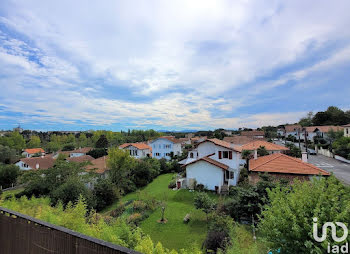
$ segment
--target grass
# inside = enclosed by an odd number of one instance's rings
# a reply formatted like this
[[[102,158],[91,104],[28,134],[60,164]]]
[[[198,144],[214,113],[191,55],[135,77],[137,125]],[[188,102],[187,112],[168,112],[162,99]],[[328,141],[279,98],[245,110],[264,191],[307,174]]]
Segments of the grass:
[[[5,191],[2,193],[1,198],[3,199],[8,196],[17,194],[18,193],[24,190],[24,188],[20,188],[13,190]]]
[[[165,218],[168,220],[166,224],[161,224],[157,222],[161,217],[161,207],[157,208],[148,218],[141,222],[140,226],[144,232],[150,236],[154,242],[161,242],[165,248],[180,250],[182,248],[188,249],[195,245],[200,248],[207,234],[207,225],[205,212],[195,209],[193,204],[194,200],[194,193],[187,190],[175,190],[168,189],[168,185],[175,174],[165,174],[158,177],[152,182],[141,190],[131,193],[123,197],[121,201],[125,202],[131,200],[145,200],[150,198],[154,198],[165,203]],[[103,213],[106,214],[119,205],[116,203],[104,210]],[[183,223],[183,219],[188,212],[191,216],[190,222],[187,224]],[[216,194],[211,194],[211,197],[217,199]]]

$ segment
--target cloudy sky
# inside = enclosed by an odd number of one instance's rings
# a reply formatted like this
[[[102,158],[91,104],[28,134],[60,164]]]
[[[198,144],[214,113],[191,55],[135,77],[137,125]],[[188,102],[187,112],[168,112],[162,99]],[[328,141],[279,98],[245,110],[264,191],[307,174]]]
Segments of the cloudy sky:
[[[350,109],[350,1],[247,1],[172,1],[168,0],[156,1],[104,1],[59,1],[31,0],[13,1],[1,0],[0,5],[0,129],[10,129],[19,123],[26,129],[48,130],[123,129],[131,128],[178,129],[201,129],[251,127],[295,122],[307,112],[325,110],[330,104],[345,109]]]

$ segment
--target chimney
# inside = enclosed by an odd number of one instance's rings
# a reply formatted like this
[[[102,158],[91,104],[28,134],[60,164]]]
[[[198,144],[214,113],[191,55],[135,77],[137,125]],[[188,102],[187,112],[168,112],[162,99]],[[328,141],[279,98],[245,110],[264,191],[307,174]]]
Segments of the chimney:
[[[257,159],[258,157],[257,150],[254,150],[254,159]]]
[[[39,163],[36,163],[36,169],[39,169],[40,165],[39,167]]]
[[[306,163],[308,162],[308,156],[307,152],[302,152],[302,161]]]

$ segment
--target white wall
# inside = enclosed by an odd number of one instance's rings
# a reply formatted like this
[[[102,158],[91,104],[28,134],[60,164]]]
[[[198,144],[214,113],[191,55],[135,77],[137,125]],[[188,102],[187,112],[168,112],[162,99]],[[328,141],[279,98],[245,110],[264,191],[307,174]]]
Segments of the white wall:
[[[32,168],[28,166],[28,167],[23,166],[26,164],[24,162],[20,161],[15,164],[15,165],[19,167],[21,171],[22,170],[28,170],[32,169]]]
[[[180,155],[182,152],[181,147],[181,143],[174,143],[164,138],[159,138],[155,140],[149,145],[152,147],[152,157],[158,159],[164,158],[168,160],[170,160],[170,153],[173,152],[175,156],[176,155]],[[170,147],[166,148],[167,145],[170,145]],[[159,155],[155,155],[158,153],[159,153]]]
[[[220,189],[223,184],[223,180],[224,174],[222,169],[206,162],[202,161],[198,161],[197,163],[191,164],[186,167],[186,171],[187,185],[189,185],[189,179],[196,179],[198,185],[199,184],[203,184],[207,189],[211,190],[215,190],[215,186],[218,186]]]
[[[84,153],[70,153],[70,157],[78,157],[83,156],[86,154]]]
[[[125,148],[124,149],[124,150],[128,150],[130,151],[130,155],[135,158],[143,158],[147,157],[147,154],[151,154],[150,149],[139,149],[133,146],[129,146]]]
[[[350,127],[345,127],[344,130],[344,136],[346,137],[350,137]]]

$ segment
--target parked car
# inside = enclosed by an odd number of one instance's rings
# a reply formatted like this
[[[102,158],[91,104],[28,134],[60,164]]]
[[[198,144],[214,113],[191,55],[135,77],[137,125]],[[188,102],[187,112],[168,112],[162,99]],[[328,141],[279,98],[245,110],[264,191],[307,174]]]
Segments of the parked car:
[[[316,155],[316,151],[312,149],[308,149],[308,154],[312,155]]]

